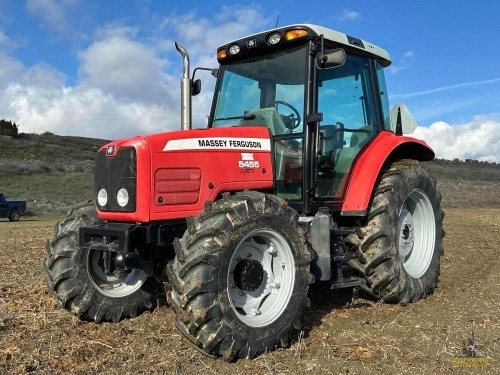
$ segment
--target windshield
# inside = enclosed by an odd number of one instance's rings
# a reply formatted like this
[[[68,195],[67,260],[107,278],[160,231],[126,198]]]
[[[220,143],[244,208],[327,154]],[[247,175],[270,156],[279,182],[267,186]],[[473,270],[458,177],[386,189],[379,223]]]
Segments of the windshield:
[[[263,125],[268,127],[273,135],[289,134],[303,132],[304,90],[306,71],[306,47],[302,47],[291,50],[276,52],[272,54],[238,62],[222,66],[222,77],[217,94],[215,111],[212,126],[217,127],[240,125]]]

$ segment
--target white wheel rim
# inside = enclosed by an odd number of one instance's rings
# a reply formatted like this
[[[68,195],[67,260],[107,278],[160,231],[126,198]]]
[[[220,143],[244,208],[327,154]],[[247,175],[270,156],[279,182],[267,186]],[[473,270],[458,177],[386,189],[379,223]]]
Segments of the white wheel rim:
[[[115,298],[124,297],[129,295],[139,289],[143,285],[147,278],[147,274],[143,271],[138,269],[129,270],[124,277],[119,278],[112,275],[106,275],[101,265],[102,263],[102,251],[89,251],[88,266],[87,268],[89,277],[98,292],[108,297]]]
[[[436,225],[433,207],[429,198],[422,190],[414,189],[407,197],[400,210],[398,225],[398,244],[399,256],[404,268],[409,275],[414,278],[419,278],[426,272],[431,263],[435,248],[436,232]]]
[[[295,263],[292,251],[290,246],[283,236],[273,230],[261,229],[249,233],[238,245],[231,258],[227,278],[227,290],[232,309],[238,318],[247,325],[253,327],[263,327],[270,324],[280,317],[287,307],[291,298],[295,281]],[[263,280],[254,290],[242,289],[238,286],[241,275],[238,275],[238,264],[242,261],[254,261],[263,272]]]

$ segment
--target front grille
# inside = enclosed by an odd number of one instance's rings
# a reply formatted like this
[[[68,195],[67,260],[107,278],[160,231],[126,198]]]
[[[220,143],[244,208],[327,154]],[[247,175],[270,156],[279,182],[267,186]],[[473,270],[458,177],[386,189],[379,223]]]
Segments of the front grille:
[[[155,175],[155,203],[160,206],[169,205],[173,205],[194,204],[198,202],[201,184],[201,170],[196,168],[184,169],[174,168],[176,169],[159,169]]]
[[[106,189],[108,196],[108,200],[106,206],[101,206],[97,204],[99,209],[103,211],[132,212],[136,211],[136,193],[137,171],[136,150],[132,147],[120,148],[115,157],[106,157],[106,150],[99,151],[96,158],[94,182],[94,186],[96,197],[100,189]],[[117,201],[117,192],[124,187],[128,191],[129,199],[128,203],[125,207],[121,207]]]

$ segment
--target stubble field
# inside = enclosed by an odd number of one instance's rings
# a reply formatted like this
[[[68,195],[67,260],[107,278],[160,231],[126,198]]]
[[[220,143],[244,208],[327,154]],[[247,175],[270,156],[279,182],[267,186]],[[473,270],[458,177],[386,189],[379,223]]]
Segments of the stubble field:
[[[37,373],[55,374],[59,373],[104,374],[146,373],[185,374],[359,374],[384,373],[396,374],[465,373],[471,371],[483,374],[500,372],[500,259],[497,254],[500,235],[500,209],[466,208],[447,208],[445,212],[445,252],[441,264],[441,281],[435,293],[425,300],[407,306],[382,304],[360,298],[353,299],[352,290],[333,292],[325,285],[314,285],[310,290],[311,306],[304,315],[302,331],[291,347],[263,355],[252,361],[243,360],[233,363],[207,357],[194,350],[175,329],[173,311],[161,301],[153,312],[115,324],[82,322],[57,306],[45,288],[43,264],[45,257],[44,242],[51,237],[56,219],[24,218],[16,223],[0,220],[0,374]],[[473,336],[483,359],[474,363],[488,366],[481,369],[459,369],[456,360],[464,344]]]

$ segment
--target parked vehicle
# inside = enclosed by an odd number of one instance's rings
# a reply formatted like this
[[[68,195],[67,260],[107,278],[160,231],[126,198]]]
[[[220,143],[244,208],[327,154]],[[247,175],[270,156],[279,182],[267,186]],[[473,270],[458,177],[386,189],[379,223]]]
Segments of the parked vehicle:
[[[23,215],[26,211],[26,201],[7,201],[2,193],[0,193],[0,218],[7,218],[11,221],[18,221],[21,215]]]
[[[382,302],[407,303],[426,298],[437,286],[442,250],[442,223],[441,198],[434,180],[418,161],[434,159],[434,153],[425,142],[405,135],[414,123],[405,106],[399,105],[389,112],[384,70],[391,62],[387,51],[368,42],[316,25],[293,25],[260,33],[224,44],[216,50],[220,68],[211,70],[217,82],[207,129],[191,129],[191,97],[200,92],[200,81],[190,77],[189,56],[182,46],[175,44],[183,59],[184,70],[181,82],[181,130],[110,142],[97,153],[94,182],[96,205],[78,207],[56,227],[54,237],[47,242],[48,257],[45,263],[49,288],[61,306],[85,320],[118,322],[152,308],[167,279],[171,285],[167,298],[176,315],[175,326],[201,352],[230,359],[254,357],[290,343],[299,329],[303,309],[309,305],[308,288],[316,280],[329,281],[332,289],[353,287]]]

